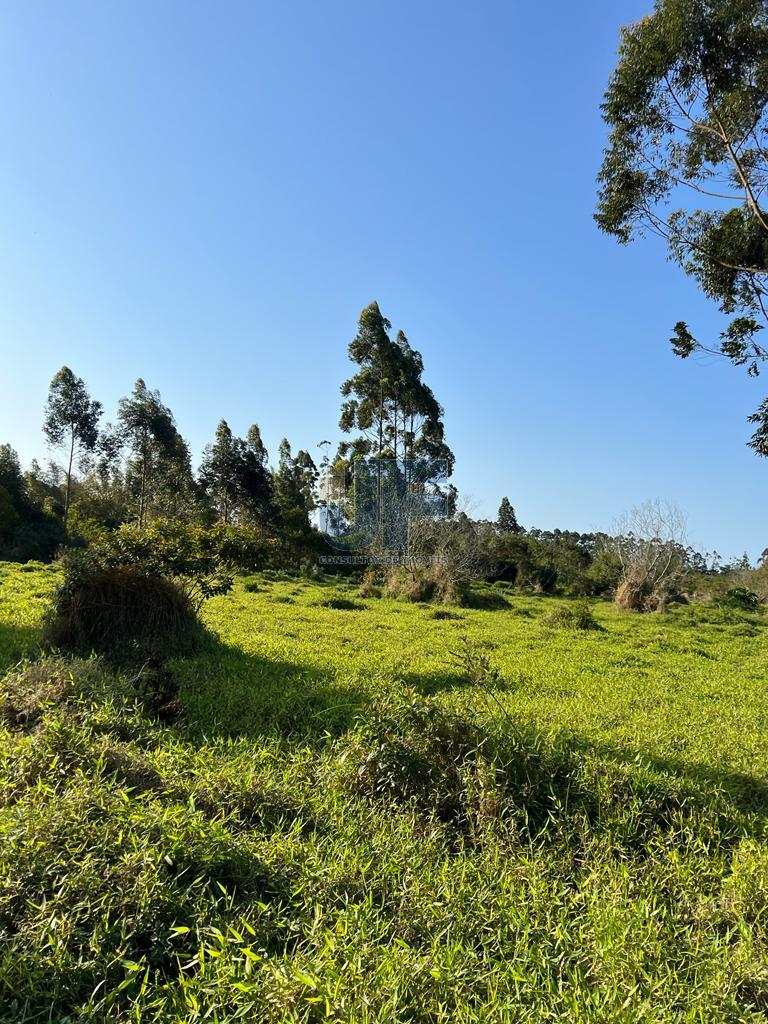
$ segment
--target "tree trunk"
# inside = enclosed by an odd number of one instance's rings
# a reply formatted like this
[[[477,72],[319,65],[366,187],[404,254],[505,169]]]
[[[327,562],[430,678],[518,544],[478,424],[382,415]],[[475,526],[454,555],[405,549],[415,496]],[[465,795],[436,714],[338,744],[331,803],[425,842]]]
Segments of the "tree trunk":
[[[142,462],[141,481],[140,494],[139,517],[139,527],[143,530],[145,509],[145,495],[147,467],[147,442],[145,437],[142,447]]]
[[[63,520],[65,533],[67,529],[70,502],[71,481],[73,457],[74,453],[75,439],[74,429],[72,431],[69,458],[66,479],[64,514]]]
[[[383,380],[380,385],[380,396],[378,438],[378,458],[377,462],[378,486],[378,535],[379,547],[383,549],[383,524],[384,523],[383,506],[382,465],[381,464],[383,448],[383,407],[384,403],[383,394]]]

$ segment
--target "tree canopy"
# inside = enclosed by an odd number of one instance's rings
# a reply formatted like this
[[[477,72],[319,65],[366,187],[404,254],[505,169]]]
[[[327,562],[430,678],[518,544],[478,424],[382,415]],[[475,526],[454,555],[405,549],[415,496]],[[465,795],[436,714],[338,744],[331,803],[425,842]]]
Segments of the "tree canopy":
[[[340,386],[343,401],[339,426],[346,433],[359,432],[357,437],[339,445],[339,457],[352,459],[363,456],[382,458],[408,459],[418,456],[447,462],[449,474],[455,459],[444,438],[443,410],[432,391],[423,380],[424,364],[420,353],[412,348],[405,334],[401,330],[393,341],[390,336],[391,322],[383,316],[377,302],[373,302],[360,313],[357,333],[348,348],[350,358],[360,369]]]
[[[94,451],[98,441],[98,422],[102,413],[101,403],[91,399],[83,379],[77,377],[69,367],[63,366],[51,380],[46,407],[43,431],[49,444],[55,447],[65,447],[67,460],[63,521],[66,529],[70,505],[73,462],[78,453]]]
[[[624,244],[647,231],[665,238],[670,256],[731,319],[717,339],[700,342],[683,318],[675,324],[671,341],[676,354],[684,358],[699,350],[717,353],[756,376],[768,352],[758,339],[768,320],[768,213],[763,205],[768,176],[768,6],[760,0],[657,0],[653,13],[623,30],[618,65],[609,83],[602,109],[611,133],[599,177],[597,224]],[[750,419],[760,425],[750,443],[759,454],[768,456],[768,405],[766,401]]]

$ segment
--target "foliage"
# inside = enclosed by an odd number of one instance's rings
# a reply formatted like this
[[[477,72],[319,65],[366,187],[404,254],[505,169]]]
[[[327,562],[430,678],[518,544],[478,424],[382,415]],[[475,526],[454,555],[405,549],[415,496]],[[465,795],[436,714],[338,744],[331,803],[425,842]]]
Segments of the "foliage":
[[[31,495],[29,486],[22,473],[17,454],[9,445],[4,444],[0,446],[0,558],[17,561],[40,560],[49,561],[66,538],[62,524],[55,515],[44,507]]]
[[[310,523],[310,513],[315,506],[315,487],[317,480],[317,469],[308,452],[300,450],[294,458],[289,442],[284,438],[279,445],[279,461],[277,469],[273,476],[274,498],[279,520],[281,541],[290,559],[296,561],[311,551],[318,537]]]
[[[178,514],[180,500],[188,496],[193,489],[189,449],[176,427],[171,410],[161,402],[159,391],[149,389],[142,379],[137,379],[131,396],[120,399],[118,407],[119,429],[113,434],[116,447],[127,443],[132,456],[127,468],[126,485],[135,494],[137,522],[140,528],[144,526],[151,504],[163,513],[174,515]]]
[[[242,547],[226,528],[211,529],[191,528],[177,522],[156,520],[147,528],[123,526],[100,543],[83,550],[71,549],[63,560],[63,577],[45,632],[46,643],[54,647],[85,653],[93,650],[121,657],[164,657],[191,651],[200,637],[196,615],[205,600],[229,591],[233,583],[233,560],[244,561]]]
[[[65,366],[60,369],[50,383],[43,428],[48,443],[55,447],[65,446],[67,462],[63,522],[66,530],[71,500],[71,487],[73,462],[76,454],[94,451],[98,440],[98,422],[102,413],[102,404],[91,399],[83,379],[75,376],[69,367]]]
[[[749,612],[758,610],[760,603],[760,599],[757,594],[746,587],[733,587],[726,592],[721,601],[724,606],[738,609]]]
[[[401,695],[396,693],[382,698],[366,711],[358,736],[354,737],[350,755],[355,768],[352,780],[354,791],[372,797],[400,803],[411,802],[443,819],[454,819],[463,812],[464,769],[482,757],[482,740],[480,731],[470,723],[448,713],[433,700],[421,697],[412,690]]]
[[[272,517],[272,481],[266,464],[267,454],[257,425],[251,426],[246,439],[234,437],[226,421],[222,419],[217,427],[215,443],[206,447],[200,469],[200,482],[220,520],[227,525],[233,521],[266,524]]]
[[[608,554],[602,546],[604,539],[601,535],[576,533],[572,531],[531,529],[524,534],[500,533],[494,530],[488,530],[481,534],[487,561],[491,567],[490,578],[514,582],[520,589],[530,589],[540,593],[565,593],[571,595],[591,595],[601,593],[615,585],[620,574],[620,565],[615,557]]]
[[[339,426],[346,433],[359,430],[359,437],[339,445],[339,457],[350,460],[369,455],[379,458],[444,460],[452,468],[454,458],[444,439],[443,411],[432,391],[422,380],[424,366],[422,356],[411,347],[404,333],[399,331],[394,342],[390,337],[391,322],[383,316],[377,302],[373,302],[360,313],[357,336],[349,344],[349,357],[360,369],[342,385],[341,392],[344,399]]]
[[[232,570],[235,560],[241,558],[241,547],[229,532],[221,528],[188,527],[176,521],[156,520],[143,530],[135,526],[124,526],[110,535],[105,544],[92,547],[85,553],[72,552],[65,560],[65,582],[62,590],[79,587],[81,580],[95,570],[134,567],[147,576],[162,577],[173,581],[189,600],[194,610],[198,610],[206,599],[230,591],[233,581]]]
[[[586,631],[594,631],[602,628],[595,618],[590,604],[586,601],[581,601],[576,604],[561,606],[552,609],[544,616],[543,621],[545,625],[556,628],[562,628]]]
[[[653,13],[623,31],[618,64],[606,93],[602,111],[612,133],[600,173],[600,194],[596,219],[601,228],[625,243],[648,230],[666,239],[670,256],[731,319],[715,343],[701,344],[682,319],[675,326],[672,342],[675,353],[684,358],[698,350],[716,353],[756,375],[768,353],[757,337],[765,326],[768,270],[768,216],[761,205],[768,178],[766,139],[768,132],[768,16],[763,0],[657,0]],[[764,403],[751,419],[760,425],[750,444],[759,454],[767,454],[768,403]]]
[[[497,515],[496,526],[498,531],[503,534],[519,534],[523,532],[522,527],[519,525],[515,511],[508,498],[505,495],[502,499]]]

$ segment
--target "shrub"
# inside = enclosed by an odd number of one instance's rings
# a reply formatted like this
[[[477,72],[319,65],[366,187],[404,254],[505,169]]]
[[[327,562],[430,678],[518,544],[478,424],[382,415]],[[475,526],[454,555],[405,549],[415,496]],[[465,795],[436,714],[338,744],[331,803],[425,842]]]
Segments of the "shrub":
[[[665,610],[668,599],[668,593],[662,588],[656,588],[648,578],[644,569],[640,569],[630,566],[624,573],[616,589],[614,600],[616,606],[619,610],[646,612]]]
[[[352,791],[370,799],[408,805],[419,812],[453,826],[456,835],[477,843],[500,829],[509,829],[510,838],[521,833],[537,834],[547,827],[567,827],[564,813],[570,799],[575,803],[573,816],[580,823],[590,810],[591,794],[582,794],[579,781],[581,763],[568,748],[508,723],[502,732],[486,733],[470,720],[453,715],[433,700],[410,692],[386,695],[368,709],[355,733],[349,739],[344,761]]]
[[[482,735],[471,722],[452,716],[431,699],[422,697],[411,690],[404,693],[389,695],[370,706],[362,719],[358,732],[351,742],[351,756],[346,759],[354,770],[350,783],[355,792],[370,798],[383,799],[399,803],[410,803],[444,820],[454,820],[463,815],[464,791],[463,769],[481,756]]]
[[[104,543],[93,548],[90,554],[90,564],[103,568],[130,566],[138,567],[147,575],[170,579],[186,596],[196,612],[207,598],[229,592],[233,584],[232,569],[241,564],[238,560],[242,555],[241,546],[232,542],[231,528],[217,527],[210,529],[191,527],[177,521],[158,520],[143,529],[133,526],[123,526]]]
[[[172,580],[147,572],[139,566],[126,565],[80,571],[70,576],[57,594],[53,608],[45,624],[43,639],[45,644],[58,649],[83,653],[94,651],[122,659],[165,657],[188,654],[193,650],[202,632],[190,598]]]
[[[109,529],[100,521],[90,517],[84,516],[76,509],[70,509],[67,529],[68,543],[72,546],[84,547],[101,544],[108,543],[110,535]]]
[[[64,582],[57,594],[45,628],[43,641],[55,647],[78,652],[96,651],[121,659],[174,656],[189,653],[203,632],[196,615],[205,599],[228,592],[234,583],[230,563],[222,553],[226,532],[189,527],[179,522],[157,521],[144,530],[124,525],[106,540],[85,550],[72,549],[63,558]]]
[[[722,606],[735,609],[749,612],[753,612],[758,610],[760,603],[759,596],[747,587],[742,586],[729,589],[719,602]]]
[[[395,567],[388,572],[384,591],[385,596],[416,603],[429,602],[444,604],[461,604],[466,595],[466,588],[460,584],[440,565],[427,566],[415,565],[411,567]]]
[[[685,547],[685,519],[680,510],[669,504],[656,500],[644,503],[628,512],[617,525],[617,535],[607,540],[607,550],[621,564],[621,573],[615,595],[615,603],[620,609],[644,612],[665,610],[668,599],[679,590],[685,574],[689,551]]]
[[[603,629],[596,620],[588,603],[584,601],[574,605],[562,606],[551,610],[542,620],[547,626],[555,628],[563,628],[586,631]]]
[[[365,598],[380,598],[382,595],[382,588],[385,582],[385,574],[380,568],[370,567],[365,572],[358,592],[360,597]]]

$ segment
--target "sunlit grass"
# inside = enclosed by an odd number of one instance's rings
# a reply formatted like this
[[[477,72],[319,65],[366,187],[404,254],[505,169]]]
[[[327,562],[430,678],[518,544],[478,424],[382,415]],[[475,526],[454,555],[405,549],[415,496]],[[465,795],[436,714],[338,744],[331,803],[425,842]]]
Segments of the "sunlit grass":
[[[434,618],[435,608],[359,597],[353,585],[270,576],[238,582],[233,594],[211,601],[203,613],[213,638],[197,657],[173,662],[189,719],[171,728],[154,721],[137,705],[129,682],[96,663],[51,661],[0,682],[0,1021],[17,1021],[422,1022],[760,1022],[768,1005],[768,843],[766,839],[766,639],[762,617],[707,608],[677,608],[665,616],[633,616],[593,602],[600,631],[548,626],[546,612],[562,602],[487,588],[507,601],[499,608],[451,609],[452,618]],[[36,651],[37,629],[56,571],[0,565],[0,652],[6,669]]]

